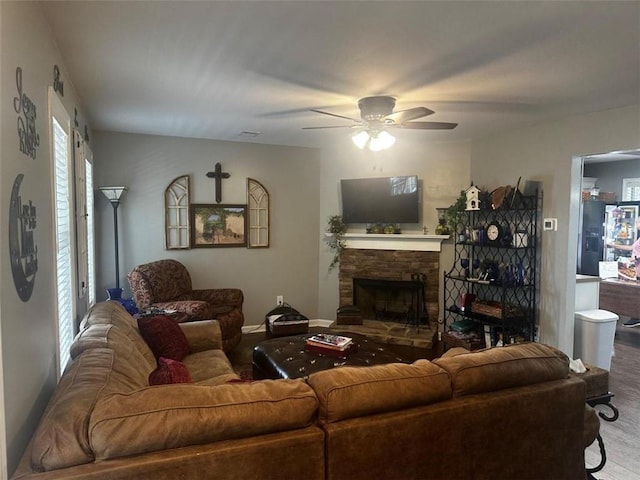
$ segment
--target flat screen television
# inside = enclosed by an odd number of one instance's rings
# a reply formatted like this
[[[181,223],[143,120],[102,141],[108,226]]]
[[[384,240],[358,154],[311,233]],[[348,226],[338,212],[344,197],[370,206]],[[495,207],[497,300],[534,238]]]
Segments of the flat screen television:
[[[382,177],[374,178],[346,179],[341,180],[342,219],[346,224],[363,223],[378,223],[385,224],[408,223],[420,223],[420,193],[417,176],[411,176]]]

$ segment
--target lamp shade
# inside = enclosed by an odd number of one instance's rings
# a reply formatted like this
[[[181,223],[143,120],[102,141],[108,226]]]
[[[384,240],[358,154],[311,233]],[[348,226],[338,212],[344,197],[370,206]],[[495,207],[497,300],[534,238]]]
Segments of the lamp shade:
[[[395,137],[390,134],[387,131],[383,130],[376,135],[371,137],[369,144],[369,149],[372,151],[378,151],[383,150],[389,148],[394,145],[396,140]]]
[[[370,137],[367,131],[366,130],[362,130],[352,136],[352,140],[355,145],[360,149],[364,149],[367,144],[369,141]]]
[[[108,198],[110,202],[115,203],[119,202],[123,196],[129,189],[125,186],[107,186],[103,187],[99,187],[99,190]]]
[[[367,148],[372,151],[380,151],[389,148],[394,145],[396,138],[390,134],[385,130],[371,132],[367,130],[361,130],[352,136],[352,141],[358,148],[362,149]]]

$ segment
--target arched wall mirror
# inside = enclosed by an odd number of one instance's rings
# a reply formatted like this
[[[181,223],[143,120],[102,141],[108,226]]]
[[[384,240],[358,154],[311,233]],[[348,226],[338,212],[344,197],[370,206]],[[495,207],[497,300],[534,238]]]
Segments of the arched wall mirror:
[[[189,205],[190,201],[189,178],[188,174],[176,178],[169,184],[164,193],[165,211],[165,246],[167,250],[176,249],[190,249],[190,244]]]
[[[269,194],[266,188],[258,181],[249,177],[247,180],[247,196],[249,232],[248,244],[248,248],[265,248],[269,247],[269,223],[270,219],[269,202]]]

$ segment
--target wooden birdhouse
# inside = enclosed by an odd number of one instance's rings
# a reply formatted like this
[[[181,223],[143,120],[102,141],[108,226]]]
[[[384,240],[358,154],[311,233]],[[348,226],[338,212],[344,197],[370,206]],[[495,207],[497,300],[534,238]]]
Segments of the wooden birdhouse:
[[[472,185],[465,191],[466,197],[466,211],[473,210],[480,210],[480,203],[481,203],[479,199],[480,189],[473,185]]]

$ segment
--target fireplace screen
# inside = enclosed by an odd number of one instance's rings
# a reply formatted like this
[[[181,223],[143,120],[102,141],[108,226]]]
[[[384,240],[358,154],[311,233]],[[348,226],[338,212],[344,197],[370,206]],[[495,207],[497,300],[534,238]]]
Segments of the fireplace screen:
[[[429,322],[426,306],[425,287],[425,280],[422,275],[412,275],[412,280],[396,280],[353,278],[353,304],[359,308],[363,319],[406,323],[418,326]]]

